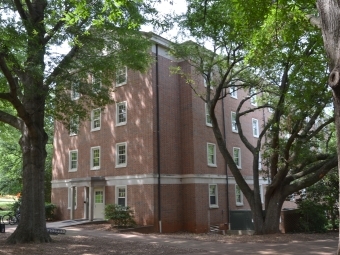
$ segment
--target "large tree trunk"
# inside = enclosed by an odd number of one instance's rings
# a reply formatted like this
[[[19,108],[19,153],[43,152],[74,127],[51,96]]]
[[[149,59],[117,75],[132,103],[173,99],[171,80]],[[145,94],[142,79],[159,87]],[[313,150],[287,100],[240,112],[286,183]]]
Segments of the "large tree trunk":
[[[20,209],[21,214],[21,218],[18,226],[14,233],[6,240],[11,243],[43,242],[50,242],[51,239],[46,229],[44,199],[44,175],[46,154],[45,147],[47,139],[47,136],[44,132],[42,137],[38,137],[32,138],[27,135],[22,136],[20,143],[23,153],[23,179],[22,202]]]
[[[255,234],[261,235],[262,234],[272,234],[280,232],[279,228],[279,224],[283,199],[281,192],[276,192],[272,194],[272,195],[265,211],[262,210],[261,202],[256,204],[258,205],[256,206],[251,206],[252,213],[254,222],[254,226]]]
[[[318,11],[320,15],[320,22],[324,45],[329,61],[330,69],[331,73],[329,79],[329,84],[333,91],[333,98],[335,113],[335,120],[337,135],[338,163],[340,159],[340,2],[336,0],[318,0],[317,5]],[[339,242],[337,254],[340,255],[340,238]],[[340,173],[340,167],[339,169],[339,175]]]
[[[7,242],[12,243],[43,242],[48,242],[52,241],[46,229],[45,212],[44,180],[45,170],[45,161],[47,153],[45,148],[48,138],[47,134],[44,130],[44,107],[41,107],[41,103],[45,100],[39,97],[34,100],[36,102],[27,102],[32,105],[26,107],[33,109],[31,117],[32,123],[30,129],[26,126],[22,128],[22,136],[20,140],[20,144],[23,156],[23,179],[22,202],[20,209],[21,215],[20,221],[18,226],[14,233],[8,238]],[[40,104],[40,108],[36,106]]]
[[[282,197],[282,192],[278,191],[274,192],[276,193],[273,193],[267,206],[265,213],[264,231],[266,234],[270,234],[277,233],[281,230],[279,228],[280,224],[280,221],[281,211],[284,199],[283,195]]]

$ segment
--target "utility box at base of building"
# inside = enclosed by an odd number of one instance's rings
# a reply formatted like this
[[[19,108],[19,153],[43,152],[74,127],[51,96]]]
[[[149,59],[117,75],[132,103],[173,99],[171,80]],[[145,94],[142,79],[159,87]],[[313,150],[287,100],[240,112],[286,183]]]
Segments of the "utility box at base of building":
[[[254,230],[254,226],[252,218],[252,214],[250,210],[237,210],[233,211],[230,211],[230,230]]]

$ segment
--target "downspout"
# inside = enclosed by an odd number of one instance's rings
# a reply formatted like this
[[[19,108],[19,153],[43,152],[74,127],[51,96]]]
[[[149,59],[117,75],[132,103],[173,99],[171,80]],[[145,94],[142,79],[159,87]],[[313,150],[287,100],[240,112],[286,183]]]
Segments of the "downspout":
[[[228,218],[228,230],[230,230],[230,213],[229,196],[229,188],[228,171],[228,166],[226,161],[225,159],[225,163],[226,179],[226,202]],[[226,133],[225,116],[224,102],[224,98],[222,98],[222,113],[223,127],[223,131],[225,146],[227,146]]]
[[[156,117],[157,141],[157,160],[158,180],[158,212],[159,228],[159,232],[162,233],[161,209],[161,179],[160,154],[160,122],[159,118],[160,114],[159,115],[160,110],[159,109],[159,74],[158,53],[158,46],[157,42],[155,46],[156,48],[156,67],[155,65],[156,71],[156,109],[157,113]]]

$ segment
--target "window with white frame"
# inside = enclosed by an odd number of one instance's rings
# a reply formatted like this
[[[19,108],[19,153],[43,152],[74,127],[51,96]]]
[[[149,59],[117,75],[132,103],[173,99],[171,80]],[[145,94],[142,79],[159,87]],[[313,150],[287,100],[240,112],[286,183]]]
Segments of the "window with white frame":
[[[262,170],[262,158],[261,153],[259,153],[258,160],[258,169],[261,170]]]
[[[207,87],[207,81],[205,76],[203,76],[203,81],[204,87]]]
[[[69,187],[68,190],[68,209],[71,209],[71,204],[72,190],[73,188],[73,193],[74,209],[78,208],[77,207],[77,187]]]
[[[205,102],[205,109],[206,123],[207,126],[212,126],[212,123],[211,118],[209,112],[208,106]]]
[[[119,68],[116,72],[116,87],[118,87],[126,84],[127,82],[127,67],[125,66],[121,68]]]
[[[216,167],[216,145],[212,143],[207,143],[207,162],[208,166]]]
[[[240,148],[236,147],[233,147],[233,158],[236,165],[240,170],[241,168],[241,152]]]
[[[77,171],[78,161],[78,151],[76,150],[73,150],[69,151],[69,170],[70,172]]]
[[[250,97],[251,95],[250,101],[252,105],[257,106],[257,97],[256,93],[257,93],[255,89],[254,88],[250,88],[249,93]]]
[[[252,119],[252,124],[253,136],[255,137],[259,137],[259,131],[258,120],[253,118]]]
[[[100,169],[100,148],[99,146],[97,147],[92,147],[91,150],[91,170],[96,170]]]
[[[209,207],[212,208],[217,208],[218,206],[218,195],[217,184],[209,184]]]
[[[126,207],[127,205],[127,187],[125,186],[119,186],[117,187],[116,188],[116,204]]]
[[[263,203],[263,199],[264,201],[263,197],[264,199],[263,192],[263,185],[259,185],[259,190],[261,201],[262,205]]]
[[[243,206],[243,194],[238,185],[236,183],[235,186],[235,196],[236,206]]]
[[[238,128],[236,122],[236,114],[235,112],[231,112],[231,120],[232,132],[238,133],[236,132],[238,132]]]
[[[100,130],[101,124],[101,109],[99,108],[97,109],[95,109],[91,111],[91,131],[93,131]]]
[[[127,165],[127,143],[125,142],[121,143],[117,143],[116,146],[116,168],[121,167],[126,167]]]
[[[125,125],[127,121],[127,102],[125,101],[116,104],[116,126],[118,126]]]
[[[72,136],[77,135],[79,130],[79,117],[80,116],[77,115],[73,116],[70,120],[70,124],[69,135]]]
[[[90,74],[91,83],[92,85],[92,89],[94,93],[98,93],[100,91],[101,85],[101,80],[99,76],[98,75]]]
[[[78,82],[76,83],[72,83],[71,86],[71,98],[72,100],[76,100],[79,99],[80,95],[79,90],[79,84]]]
[[[233,98],[237,99],[237,87],[236,86],[232,86],[229,88],[230,92],[230,96]]]

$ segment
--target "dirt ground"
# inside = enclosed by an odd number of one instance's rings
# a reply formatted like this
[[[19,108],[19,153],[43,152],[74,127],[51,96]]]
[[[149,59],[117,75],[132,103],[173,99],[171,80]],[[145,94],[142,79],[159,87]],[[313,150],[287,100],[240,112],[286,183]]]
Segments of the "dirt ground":
[[[87,255],[122,254],[195,254],[203,251],[196,249],[185,249],[172,246],[165,244],[153,244],[127,240],[121,241],[114,240],[108,237],[79,235],[62,235],[52,236],[54,242],[43,244],[25,244],[9,245],[4,241],[11,233],[0,233],[0,254],[17,255],[24,255],[28,254],[33,255],[51,255],[59,254],[80,255],[78,254]],[[169,237],[173,239],[191,239],[203,241],[229,243],[285,243],[301,241],[309,241],[331,239],[338,238],[338,232],[329,232],[321,234],[281,234],[258,236],[245,236],[210,234],[193,234],[189,233],[161,234],[162,237]],[[108,224],[91,224],[89,225],[79,225],[75,227],[90,230],[95,230],[111,232],[118,232]],[[133,233],[142,236],[144,234]]]

